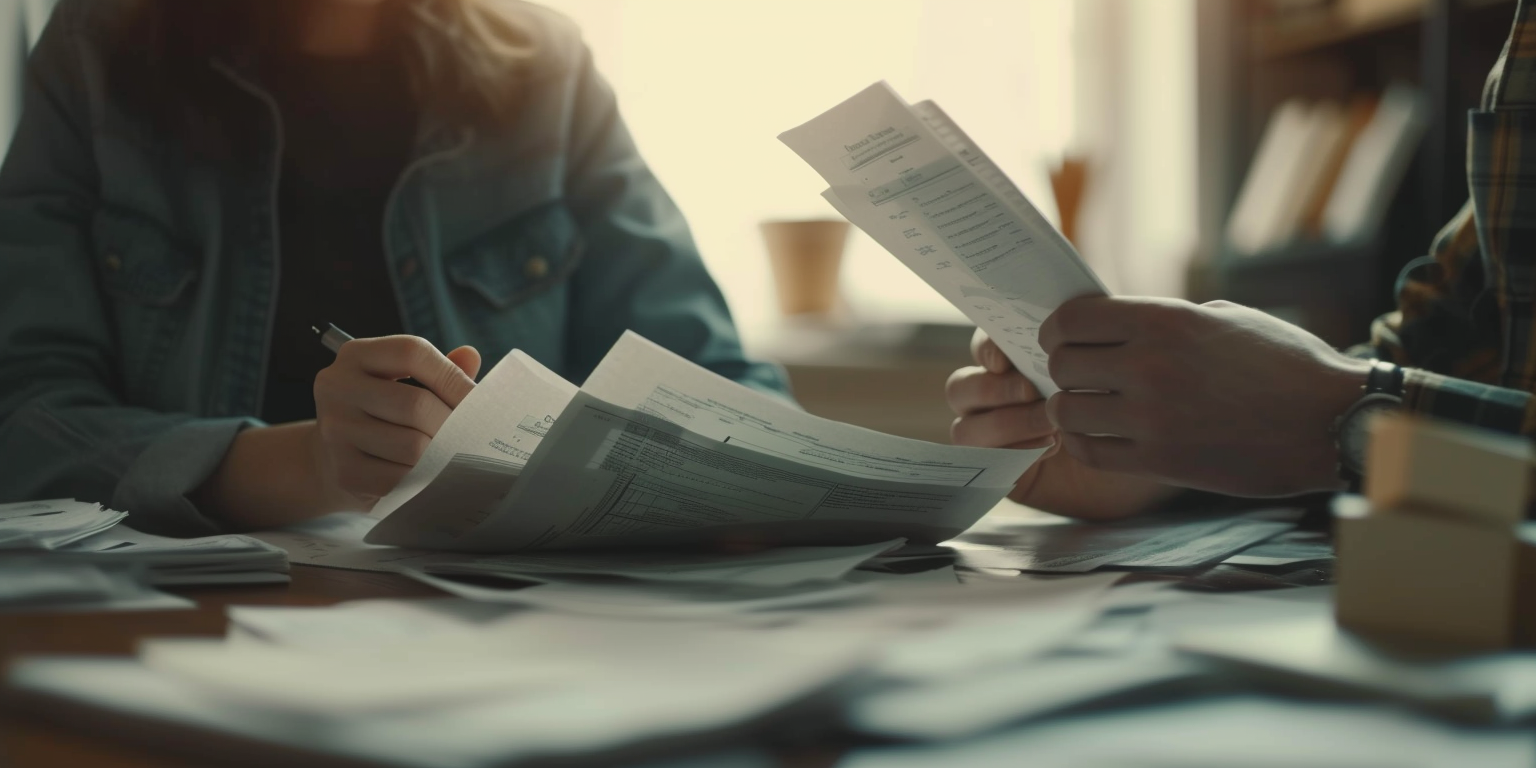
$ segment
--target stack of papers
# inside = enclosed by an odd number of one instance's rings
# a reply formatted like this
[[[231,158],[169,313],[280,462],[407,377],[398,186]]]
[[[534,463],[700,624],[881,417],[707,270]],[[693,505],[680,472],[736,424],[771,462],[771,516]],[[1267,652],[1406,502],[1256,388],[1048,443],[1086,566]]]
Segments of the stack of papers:
[[[138,567],[151,585],[161,586],[279,583],[288,583],[288,558],[283,549],[248,536],[226,535],[187,539],[175,539],[146,534],[120,525],[110,530],[60,548],[53,553],[56,558],[70,562]]]
[[[281,548],[246,536],[219,536],[196,539],[172,539],[140,533],[121,524],[128,515],[91,503],[65,499],[0,505],[0,610],[16,611],[77,610],[151,610],[192,607],[192,602],[156,591],[152,586],[267,583],[287,583],[288,556]]]
[[[108,530],[125,518],[126,514],[105,509],[99,505],[71,500],[51,500],[0,505],[0,551],[21,550],[52,550]]]

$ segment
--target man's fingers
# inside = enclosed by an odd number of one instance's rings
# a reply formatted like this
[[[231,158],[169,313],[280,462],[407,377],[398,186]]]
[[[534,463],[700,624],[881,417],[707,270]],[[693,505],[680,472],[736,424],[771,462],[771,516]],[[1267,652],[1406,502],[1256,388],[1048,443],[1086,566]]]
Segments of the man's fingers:
[[[990,372],[996,374],[1006,373],[1014,368],[1011,362],[996,343],[982,329],[977,328],[973,335],[970,346],[973,359],[978,365]]]
[[[1041,326],[1039,338],[1042,347],[1048,355],[1054,355],[1063,346],[1069,344],[1114,344],[1123,343],[1131,339],[1135,331],[1136,315],[1142,304],[1133,300],[1098,296],[1073,299],[1063,304],[1052,313]]]
[[[997,448],[1050,438],[1054,431],[1046,411],[1046,401],[1037,401],[1029,404],[1000,408],[955,419],[951,429],[953,443],[957,445]]]
[[[1134,439],[1150,437],[1142,423],[1142,418],[1128,399],[1120,395],[1086,392],[1061,392],[1052,396],[1047,404],[1048,417],[1053,426],[1062,433],[1089,435],[1112,435]]]
[[[1085,390],[1109,392],[1123,391],[1127,385],[1126,372],[1128,357],[1125,346],[1068,345],[1059,348],[1051,355],[1048,364],[1052,380],[1063,390]]]
[[[478,350],[471,346],[461,346],[447,353],[446,357],[457,366],[472,380],[477,379],[482,365],[482,358]]]
[[[394,424],[415,429],[430,437],[434,436],[451,413],[451,409],[436,395],[431,392],[394,381],[354,377],[360,379],[353,382],[345,395],[351,403],[372,417]]]
[[[450,360],[424,339],[412,336],[390,336],[381,338],[358,339],[345,343],[338,354],[338,360],[355,365],[371,376],[389,379],[413,378],[428,389],[450,408],[456,407],[474,387],[474,382],[455,362]]]
[[[1021,374],[1012,371],[1002,374],[993,373],[981,367],[969,367],[955,371],[946,383],[946,397],[955,415],[964,415],[995,408],[1031,402],[1040,399],[1040,393],[1032,383]]]
[[[1063,449],[1081,463],[1088,467],[1110,472],[1133,473],[1139,472],[1143,469],[1141,457],[1137,445],[1133,441],[1118,437],[1094,436],[1079,434],[1062,434],[1061,438]]]

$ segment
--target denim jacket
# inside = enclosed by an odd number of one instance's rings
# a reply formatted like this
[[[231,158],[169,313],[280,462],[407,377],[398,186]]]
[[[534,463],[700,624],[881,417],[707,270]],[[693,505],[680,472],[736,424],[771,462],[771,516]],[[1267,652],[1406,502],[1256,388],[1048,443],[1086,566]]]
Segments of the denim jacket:
[[[153,132],[106,86],[107,18],[117,3],[63,0],[27,67],[22,118],[0,178],[0,501],[67,496],[99,501],[128,512],[135,528],[174,535],[207,535],[220,529],[187,498],[216,469],[238,431],[259,423],[279,265],[275,200],[284,131],[275,102],[256,78],[232,62],[211,61],[244,111],[209,118],[255,127],[262,140],[230,169],[197,162],[171,138]],[[551,12],[525,7],[540,47],[524,78],[525,98],[518,124],[491,136],[422,109],[417,150],[392,191],[384,218],[386,260],[397,304],[407,330],[444,349],[470,343],[490,362],[518,347],[573,381],[582,381],[626,328],[727,377],[773,391],[785,387],[776,368],[746,361],[723,299],[702,264],[682,216],[638,155],[608,89],[574,27]]]

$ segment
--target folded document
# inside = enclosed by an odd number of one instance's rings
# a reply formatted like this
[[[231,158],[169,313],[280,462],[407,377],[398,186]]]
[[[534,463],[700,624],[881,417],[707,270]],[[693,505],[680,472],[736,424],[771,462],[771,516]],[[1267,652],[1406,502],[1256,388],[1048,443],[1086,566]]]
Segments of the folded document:
[[[734,383],[630,333],[622,337],[579,391],[520,351],[508,354],[455,410],[411,473],[373,509],[380,521],[366,537],[369,543],[471,552],[628,547],[679,547],[724,541],[781,544],[863,544],[902,538],[932,544],[962,532],[998,503],[1041,452],[947,446],[886,435],[808,415],[786,401]]]
[[[1109,293],[1067,240],[1055,230],[1000,169],[937,105],[930,101],[910,105],[885,83],[880,81],[805,124],[780,135],[780,139],[808,163],[831,185],[822,195],[838,211],[906,265],[992,337],[1018,369],[1047,396],[1058,391],[1046,368],[1047,356],[1037,341],[1040,325],[1055,308],[1071,298]]]

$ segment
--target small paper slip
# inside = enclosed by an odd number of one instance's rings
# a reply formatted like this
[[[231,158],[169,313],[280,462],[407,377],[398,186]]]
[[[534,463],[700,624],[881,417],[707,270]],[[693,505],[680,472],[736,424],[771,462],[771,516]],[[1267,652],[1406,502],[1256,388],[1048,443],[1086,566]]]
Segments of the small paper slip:
[[[1108,291],[1067,240],[1056,231],[999,168],[935,103],[910,105],[883,81],[865,89],[827,112],[779,137],[831,185],[823,195],[838,211],[916,273],[993,338],[1016,366],[1047,396],[1057,391],[1046,366],[1047,356],[1038,343],[1039,326],[1061,303],[1080,296],[1107,295]]]
[[[1079,573],[1102,567],[1145,568],[1187,568],[1217,562],[1232,554],[1292,529],[1293,523],[1245,516],[1189,521],[1134,520],[1114,523],[1022,524],[973,530],[948,544],[959,552],[962,565],[981,568],[1012,568],[1025,571]]]
[[[1310,531],[1294,531],[1283,534],[1233,555],[1222,562],[1231,565],[1256,566],[1278,566],[1332,559],[1335,555],[1332,543],[1326,533]]]

